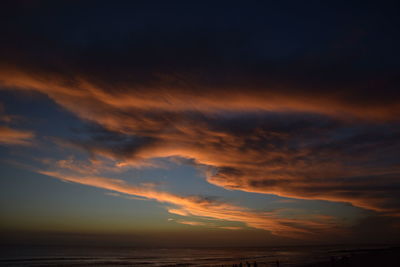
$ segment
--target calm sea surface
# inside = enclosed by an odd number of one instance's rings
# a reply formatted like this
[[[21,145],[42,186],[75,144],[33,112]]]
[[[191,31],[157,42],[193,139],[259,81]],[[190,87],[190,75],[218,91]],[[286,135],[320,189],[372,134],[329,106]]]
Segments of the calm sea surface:
[[[258,266],[276,266],[276,261],[279,261],[281,267],[288,266],[297,266],[302,264],[329,260],[331,256],[338,257],[348,255],[352,253],[361,253],[363,249],[380,248],[377,246],[365,246],[361,247],[343,246],[323,246],[315,247],[311,246],[297,247],[242,248],[182,249],[151,249],[121,248],[67,247],[55,246],[51,247],[45,246],[28,247],[28,246],[1,247],[1,254],[0,265],[3,266],[150,266],[223,266],[231,266],[235,264],[250,262],[251,263],[257,262]]]

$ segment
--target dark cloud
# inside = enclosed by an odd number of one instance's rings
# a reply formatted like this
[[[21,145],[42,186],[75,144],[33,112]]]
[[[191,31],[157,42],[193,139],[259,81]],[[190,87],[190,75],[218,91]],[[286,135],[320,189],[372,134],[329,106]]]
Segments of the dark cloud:
[[[302,13],[298,12],[296,4],[266,6],[255,4],[246,8],[234,3],[221,3],[210,9],[208,5],[190,5],[179,3],[162,4],[128,3],[112,6],[88,2],[78,7],[76,3],[39,1],[27,6],[15,4],[9,10],[2,28],[3,40],[0,49],[2,60],[1,67],[6,85],[18,85],[9,76],[9,71],[19,78],[49,80],[65,87],[80,87],[83,80],[108,97],[122,97],[126,94],[137,95],[152,98],[157,96],[167,103],[169,94],[177,95],[182,102],[187,102],[191,99],[208,108],[252,108],[305,110],[325,113],[344,114],[349,113],[360,117],[379,118],[396,118],[399,114],[398,97],[398,52],[394,45],[399,41],[394,31],[398,22],[389,5],[376,6],[374,10],[365,7],[352,13],[348,6],[312,4],[301,7]],[[220,98],[227,98],[226,103],[221,103]],[[179,103],[183,108],[189,109],[184,103]]]
[[[208,166],[214,170],[206,175],[209,182],[230,189],[272,194],[289,197],[309,199],[318,199],[351,203],[356,206],[391,214],[398,214],[400,205],[398,196],[400,192],[399,174],[400,144],[398,124],[393,122],[381,123],[358,121],[344,121],[319,115],[283,113],[255,113],[239,114],[225,113],[209,115],[179,113],[179,119],[159,118],[163,127],[151,129],[132,118],[129,122],[135,125],[135,129],[124,134],[108,131],[101,139],[96,133],[91,140],[76,141],[75,143],[95,154],[99,153],[115,159],[129,162],[164,157],[179,157],[184,159],[179,161],[190,165]],[[145,126],[142,132],[140,126]]]

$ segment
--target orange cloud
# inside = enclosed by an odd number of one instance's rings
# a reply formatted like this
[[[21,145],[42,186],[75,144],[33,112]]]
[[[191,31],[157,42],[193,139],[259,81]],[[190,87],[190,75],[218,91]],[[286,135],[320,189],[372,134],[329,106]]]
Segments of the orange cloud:
[[[39,173],[59,179],[63,181],[72,182],[100,188],[138,197],[142,197],[175,206],[178,208],[168,209],[169,212],[183,216],[196,216],[244,223],[250,227],[267,230],[274,234],[278,235],[294,237],[309,235],[330,229],[336,225],[330,220],[300,220],[284,218],[280,218],[275,214],[271,212],[255,212],[243,207],[199,197],[195,196],[188,196],[186,197],[164,192],[154,190],[148,187],[139,187],[127,184],[124,180],[93,176],[80,176],[66,175],[59,172],[42,171]],[[197,225],[201,224],[191,221],[184,220],[179,222],[184,224]]]
[[[146,111],[159,110],[167,112],[175,112],[198,111],[212,113],[220,111],[254,111],[258,110],[280,112],[304,112],[324,114],[345,118],[349,116],[365,119],[382,120],[396,120],[400,114],[400,103],[388,99],[383,103],[371,100],[368,106],[354,98],[351,94],[347,95],[347,90],[343,89],[339,92],[332,90],[325,90],[308,92],[299,86],[290,83],[286,84],[271,82],[243,84],[229,84],[219,87],[205,84],[201,81],[196,80],[191,83],[184,83],[185,77],[179,78],[167,75],[160,75],[154,79],[143,84],[137,83],[115,83],[116,90],[101,87],[83,74],[77,74],[73,77],[65,77],[61,74],[39,72],[8,66],[0,66],[0,80],[4,87],[10,87],[22,90],[33,90],[41,92],[47,95],[58,103],[87,119],[97,121],[99,117],[95,115],[99,110],[102,114],[101,122],[111,128],[115,128],[113,114],[106,112],[117,109],[123,111]],[[151,119],[147,120],[140,120],[142,127],[146,124],[150,127],[158,126]],[[346,88],[351,92],[353,88]]]
[[[241,227],[227,226],[222,226],[224,227],[220,227],[218,228],[229,230],[240,230],[244,228]]]
[[[301,85],[264,81],[227,83],[217,86],[195,78],[175,77],[161,74],[143,82],[130,81],[110,83],[102,80],[98,81],[82,73],[66,77],[61,73],[49,73],[9,66],[0,70],[0,79],[5,86],[26,90],[35,90],[47,95],[56,102],[84,119],[98,124],[108,131],[129,137],[129,141],[118,144],[80,142],[75,144],[93,153],[119,162],[116,167],[158,167],[151,162],[155,158],[180,157],[206,169],[208,182],[230,190],[240,190],[303,199],[314,199],[350,203],[355,206],[396,215],[399,211],[399,183],[397,177],[400,173],[399,164],[399,133],[396,120],[400,114],[400,103],[389,98],[382,102],[376,101],[373,97],[366,100],[355,98],[351,86],[337,90],[330,87],[319,90],[303,90]],[[364,84],[360,84],[353,90],[357,96]],[[353,125],[358,125],[363,133],[357,133],[358,128],[352,129]],[[260,115],[274,114],[265,119]],[[386,123],[394,123],[390,129]],[[274,120],[273,115],[282,117]],[[383,127],[379,132],[375,127]]]
[[[33,137],[34,139],[34,133],[30,131],[18,130],[14,129],[4,126],[0,126],[0,144],[11,145],[30,145],[32,142]]]
[[[182,224],[184,224],[194,226],[207,226],[208,224],[202,222],[192,221],[181,220],[177,220],[176,222]]]
[[[207,125],[193,122],[192,133],[181,126],[180,131],[171,133],[167,138],[162,132],[158,138],[163,141],[156,141],[126,154],[117,147],[101,147],[100,143],[87,148],[93,152],[104,151],[100,155],[106,155],[112,159],[130,162],[139,159],[143,161],[159,158],[179,157],[184,159],[193,160],[193,164],[204,167],[207,181],[213,184],[227,189],[278,195],[284,197],[304,199],[315,199],[351,203],[355,206],[367,209],[395,214],[398,210],[397,199],[396,173],[400,172],[398,166],[379,166],[379,161],[373,164],[365,165],[371,155],[367,153],[359,154],[356,159],[352,154],[346,155],[346,152],[309,148],[292,150],[287,147],[277,147],[273,142],[290,142],[290,136],[261,132],[243,137],[209,129]],[[389,158],[394,157],[397,152],[396,146],[388,147],[383,144]],[[354,148],[363,147],[366,144],[357,145],[353,144]],[[345,164],[352,161],[353,165]]]

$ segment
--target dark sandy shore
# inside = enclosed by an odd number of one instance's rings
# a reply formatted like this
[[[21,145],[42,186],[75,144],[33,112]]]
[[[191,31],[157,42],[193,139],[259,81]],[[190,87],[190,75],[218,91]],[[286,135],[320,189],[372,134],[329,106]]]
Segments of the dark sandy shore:
[[[320,267],[324,266],[333,267],[340,267],[344,266],[351,267],[395,267],[400,266],[400,246],[395,248],[391,248],[376,250],[353,251],[349,251],[340,257],[332,257],[329,261],[299,266],[300,267]]]
[[[306,264],[295,265],[298,267],[400,267],[400,247],[391,247],[393,248],[375,249],[353,250],[349,250],[335,251],[336,256],[332,256],[324,261]],[[225,266],[239,267],[243,267],[247,266],[252,267],[282,267],[289,266],[284,263],[277,261],[278,262],[270,263],[261,262],[246,264],[239,264],[227,265]],[[336,255],[340,253],[340,256]]]

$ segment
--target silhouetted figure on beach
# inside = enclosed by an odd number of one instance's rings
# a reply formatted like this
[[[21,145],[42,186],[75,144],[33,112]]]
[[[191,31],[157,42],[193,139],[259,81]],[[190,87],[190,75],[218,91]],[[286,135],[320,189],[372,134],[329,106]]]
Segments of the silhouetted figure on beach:
[[[278,259],[276,262],[276,266],[279,267],[280,265],[280,263]]]
[[[246,267],[251,267],[251,264],[248,262],[246,262]]]
[[[350,259],[351,258],[347,255],[346,254],[343,258],[344,263],[347,265]]]
[[[256,260],[254,263],[254,267],[257,267],[258,266]]]
[[[241,264],[240,262],[239,267],[243,267],[242,262]]]

